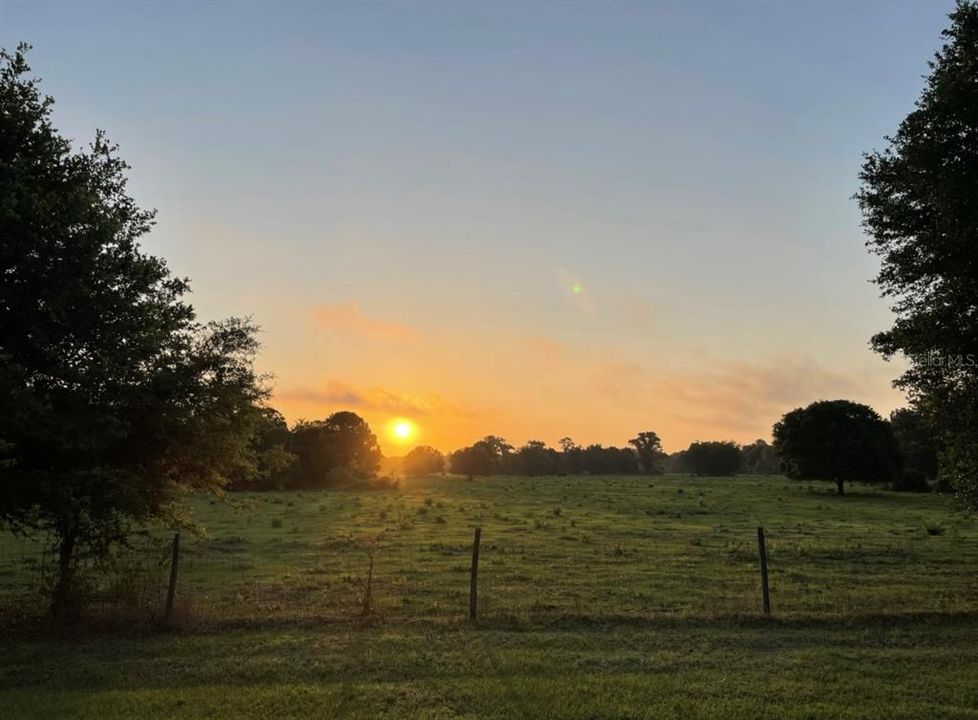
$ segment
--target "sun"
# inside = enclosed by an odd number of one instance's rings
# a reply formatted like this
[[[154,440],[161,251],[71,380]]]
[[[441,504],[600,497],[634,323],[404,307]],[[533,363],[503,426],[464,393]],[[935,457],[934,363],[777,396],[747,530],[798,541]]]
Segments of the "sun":
[[[415,425],[409,420],[402,418],[395,418],[389,424],[389,434],[396,442],[405,443],[412,439],[417,431]]]

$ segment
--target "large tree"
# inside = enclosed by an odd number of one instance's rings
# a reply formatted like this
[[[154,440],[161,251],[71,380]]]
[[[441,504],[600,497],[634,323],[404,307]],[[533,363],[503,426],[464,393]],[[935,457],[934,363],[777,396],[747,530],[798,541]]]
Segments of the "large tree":
[[[940,469],[942,482],[950,483],[968,505],[978,510],[978,199],[978,4],[962,0],[950,16],[951,26],[942,33],[946,42],[930,64],[930,73],[913,111],[905,118],[884,149],[865,155],[858,196],[870,249],[883,261],[876,281],[884,297],[891,298],[896,317],[892,327],[872,338],[873,347],[886,357],[903,354],[910,366],[896,384],[907,390],[914,405],[925,413],[939,431],[942,450]]]
[[[775,425],[773,431],[774,447],[780,457],[784,474],[790,478],[810,480],[828,480],[835,482],[839,496],[844,494],[844,482],[859,481],[870,483],[892,483],[900,469],[899,451],[890,425],[868,406],[844,400],[814,402],[806,408],[799,408],[788,413]]]
[[[138,241],[153,225],[153,213],[140,209],[126,191],[126,165],[100,131],[87,149],[78,150],[51,125],[52,99],[42,95],[26,61],[26,45],[13,52],[0,51],[0,524],[18,533],[41,532],[52,538],[58,558],[51,610],[63,619],[77,610],[75,579],[80,557],[105,554],[114,544],[125,542],[133,525],[155,520],[178,522],[180,490],[190,487],[218,490],[230,475],[253,465],[250,440],[263,391],[251,365],[257,347],[254,327],[238,319],[207,325],[197,321],[192,307],[182,300],[188,281],[172,276],[164,262],[141,251]]]
[[[292,430],[292,438],[289,450],[297,456],[297,470],[300,486],[311,488],[325,487],[335,483],[336,472],[341,470],[365,478],[375,474],[380,465],[382,456],[377,438],[365,420],[355,413],[348,411],[339,411],[320,421],[299,421]]]
[[[662,474],[662,462],[665,456],[659,436],[653,431],[640,432],[635,438],[630,439],[629,443],[635,448],[644,471],[648,474]]]

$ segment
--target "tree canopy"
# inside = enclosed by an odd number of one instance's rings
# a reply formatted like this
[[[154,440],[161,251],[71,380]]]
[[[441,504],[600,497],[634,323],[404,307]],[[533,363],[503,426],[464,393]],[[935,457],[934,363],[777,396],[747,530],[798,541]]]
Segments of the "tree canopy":
[[[220,489],[230,474],[252,472],[255,461],[250,442],[265,392],[251,365],[257,346],[254,326],[243,319],[201,324],[184,298],[189,282],[171,274],[164,261],[141,251],[138,241],[152,228],[154,213],[141,209],[126,191],[126,164],[100,131],[87,149],[77,151],[51,124],[52,99],[42,95],[26,61],[27,46],[20,46],[14,53],[0,52],[0,303],[0,523],[17,532],[43,531],[54,537],[59,560],[52,610],[62,616],[73,609],[73,581],[79,553],[104,554],[111,545],[125,541],[133,523],[179,520],[178,490],[189,487]]]
[[[870,407],[845,400],[815,402],[805,408],[799,408],[788,413],[773,427],[774,446],[781,459],[784,475],[794,479],[835,481],[839,495],[844,494],[844,482],[859,481],[870,483],[890,483],[895,479],[900,467],[899,453],[891,426]]]
[[[662,462],[665,456],[659,436],[653,431],[641,432],[628,443],[634,447],[638,455],[643,470],[648,474],[658,474],[662,472]]]
[[[419,476],[440,473],[444,471],[445,459],[441,452],[429,446],[417,446],[402,459],[402,469],[405,474],[411,476]]]
[[[295,487],[316,488],[338,484],[337,472],[343,471],[362,478],[372,476],[379,468],[382,456],[378,441],[368,424],[358,414],[348,411],[341,411],[332,414],[322,421],[299,421],[293,429],[289,449],[297,458],[296,472],[298,476]]]
[[[896,382],[939,431],[942,448],[940,473],[944,482],[950,483],[969,506],[978,510],[978,275],[978,31],[978,4],[961,1],[950,15],[951,24],[943,33],[945,43],[932,61],[923,92],[884,149],[865,155],[857,196],[870,250],[881,258],[881,269],[875,280],[883,296],[893,301],[894,326],[872,337],[873,347],[886,358],[900,353],[909,361],[909,368]]]
[[[694,474],[704,476],[731,476],[736,474],[740,468],[742,462],[741,449],[736,443],[728,441],[701,441],[692,443],[683,455],[683,466],[685,470]]]

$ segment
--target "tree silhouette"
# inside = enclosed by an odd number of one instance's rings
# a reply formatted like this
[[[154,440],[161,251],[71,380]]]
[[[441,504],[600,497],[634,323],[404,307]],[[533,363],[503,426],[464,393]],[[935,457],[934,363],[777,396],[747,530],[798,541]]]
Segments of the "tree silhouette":
[[[53,537],[59,561],[51,611],[63,620],[76,615],[75,575],[80,551],[97,558],[127,538],[133,525],[152,520],[180,523],[179,490],[194,487],[217,491],[231,474],[251,472],[255,459],[250,439],[260,415],[256,404],[265,396],[251,364],[258,345],[251,323],[234,319],[208,325],[197,322],[193,308],[181,299],[188,290],[188,281],[172,276],[164,261],[141,252],[138,242],[152,227],[154,213],[140,209],[126,191],[126,165],[100,131],[88,150],[78,152],[51,126],[51,99],[42,96],[26,62],[27,45],[0,55],[0,297],[0,522],[17,532],[43,531]]]
[[[963,0],[950,15],[951,26],[942,33],[946,42],[930,64],[931,71],[921,95],[884,150],[866,154],[860,175],[861,185],[857,195],[871,251],[881,257],[881,269],[875,280],[883,296],[893,300],[894,326],[872,338],[873,347],[887,358],[899,353],[909,361],[909,368],[896,383],[909,392],[912,401],[938,429],[942,443],[940,475],[973,510],[978,507],[978,348],[978,160],[978,4]]]
[[[367,423],[358,414],[348,411],[339,411],[320,421],[299,421],[293,429],[290,450],[298,457],[299,486],[309,488],[322,487],[335,484],[336,471],[343,470],[354,476],[364,478],[373,475],[379,467],[382,455],[377,439]]]
[[[774,446],[781,459],[783,472],[790,478],[828,480],[835,482],[839,496],[844,494],[844,482],[856,480],[871,483],[888,483],[894,481],[899,469],[899,453],[891,426],[868,406],[842,400],[816,402],[788,413],[773,427]]]
[[[728,441],[693,442],[683,454],[683,465],[686,470],[697,475],[706,476],[734,476],[740,468],[742,459],[740,447],[736,443]]]
[[[417,446],[402,459],[402,470],[406,475],[419,476],[439,473],[444,471],[445,459],[441,452],[429,446]]]
[[[634,446],[639,457],[642,467],[647,474],[660,474],[662,471],[661,467],[662,461],[665,456],[659,436],[653,431],[646,431],[640,433],[628,442]]]

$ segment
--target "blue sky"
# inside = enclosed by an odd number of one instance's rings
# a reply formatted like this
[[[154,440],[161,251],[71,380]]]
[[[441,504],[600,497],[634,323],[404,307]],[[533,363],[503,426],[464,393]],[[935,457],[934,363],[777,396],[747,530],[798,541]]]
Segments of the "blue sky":
[[[876,265],[864,248],[854,201],[861,153],[879,146],[913,105],[952,2],[616,3],[24,3],[1,0],[0,45],[32,42],[31,63],[56,101],[55,124],[81,142],[104,127],[133,167],[131,189],[142,205],[159,208],[159,226],[145,245],[194,281],[194,301],[203,316],[252,314],[264,328],[262,366],[276,374],[277,402],[293,420],[352,405],[376,424],[400,414],[417,421],[423,439],[446,449],[492,431],[516,442],[573,435],[581,441],[620,442],[646,427],[659,430],[671,450],[694,439],[765,437],[781,412],[822,397],[853,397],[887,411],[901,402],[888,383],[900,369],[872,355],[866,341],[890,319],[870,280]]]

